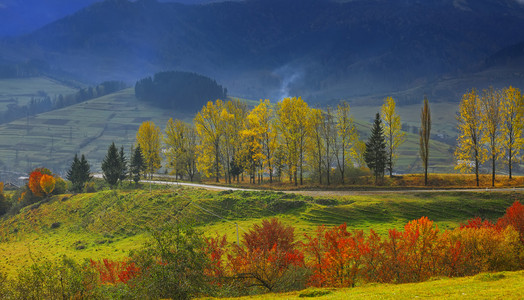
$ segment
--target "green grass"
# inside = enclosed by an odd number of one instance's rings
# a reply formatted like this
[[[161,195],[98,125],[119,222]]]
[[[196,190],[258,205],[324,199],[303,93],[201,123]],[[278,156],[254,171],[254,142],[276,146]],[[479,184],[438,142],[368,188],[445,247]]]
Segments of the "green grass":
[[[143,121],[152,120],[163,129],[167,121],[170,117],[188,119],[188,115],[177,115],[176,113],[148,106],[136,100],[133,89],[127,89],[122,91],[75,105],[0,126],[0,150],[1,164],[8,168],[29,170],[38,166],[45,166],[56,172],[63,171],[67,169],[75,153],[84,153],[92,167],[92,171],[99,171],[101,162],[107,151],[108,146],[114,141],[118,146],[123,145],[128,152],[135,141],[136,132]]]
[[[524,201],[524,192],[474,193],[457,193],[451,192],[435,194],[425,193],[414,194],[370,195],[331,198],[332,200],[279,192],[257,192],[235,191],[214,192],[198,189],[165,186],[156,188],[152,194],[145,190],[108,191],[86,194],[55,196],[46,202],[26,207],[17,215],[3,218],[0,223],[0,271],[12,274],[20,267],[30,263],[37,258],[57,259],[63,255],[79,260],[108,258],[117,259],[124,257],[131,251],[140,247],[147,238],[149,229],[176,220],[192,223],[200,228],[206,236],[226,235],[230,242],[236,241],[236,224],[239,224],[239,235],[250,229],[252,225],[266,218],[277,217],[286,224],[294,226],[296,237],[301,240],[304,233],[312,233],[318,225],[334,226],[346,222],[349,228],[367,230],[371,228],[384,235],[390,227],[400,229],[410,220],[426,216],[435,221],[441,229],[454,228],[467,219],[477,216],[496,221],[515,200]]]
[[[42,98],[42,91],[52,99],[60,94],[65,95],[76,93],[77,89],[70,87],[50,78],[44,77],[34,77],[32,78],[2,79],[0,79],[0,112],[6,111],[9,104],[17,104],[21,106],[28,104],[31,100],[32,97],[39,99]]]
[[[267,294],[255,296],[232,298],[220,298],[223,299],[253,299],[257,300],[274,299],[348,299],[412,299],[416,298],[433,299],[520,299],[524,298],[524,271],[516,271],[518,272],[482,273],[475,276],[460,278],[435,278],[427,282],[407,284],[369,284],[362,286],[353,288],[333,289],[315,289],[311,288],[306,290],[294,292],[278,294]]]

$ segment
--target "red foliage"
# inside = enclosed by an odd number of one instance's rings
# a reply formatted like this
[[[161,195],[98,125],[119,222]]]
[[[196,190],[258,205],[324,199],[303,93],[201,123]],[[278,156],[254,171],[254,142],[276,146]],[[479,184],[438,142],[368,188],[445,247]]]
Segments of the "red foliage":
[[[504,228],[508,226],[512,226],[519,234],[521,242],[524,244],[524,206],[519,201],[515,201],[511,207],[507,208],[505,215],[498,220],[497,226]]]
[[[495,228],[495,225],[489,221],[487,220],[481,221],[483,220],[479,217],[475,217],[475,218],[467,220],[467,224],[461,223],[460,227],[461,229],[468,228],[480,229],[481,228]]]
[[[225,235],[221,237],[217,236],[216,238],[205,238],[206,245],[204,250],[211,262],[209,268],[205,270],[206,275],[210,276],[216,280],[213,283],[220,285],[220,279],[225,278],[226,272],[223,257],[225,253],[227,245],[228,244]]]
[[[122,283],[126,284],[132,279],[140,274],[140,270],[133,262],[123,261],[113,261],[106,259],[101,260],[103,261],[95,261],[91,260],[91,266],[95,268],[99,273],[102,284],[113,284]]]
[[[275,218],[269,221],[264,220],[261,225],[255,224],[251,230],[243,235],[243,246],[234,245],[232,254],[228,255],[229,264],[230,268],[237,278],[245,281],[247,286],[254,286],[256,285],[264,287],[271,291],[280,284],[281,278],[290,270],[292,266],[304,266],[304,254],[298,250],[294,241],[294,228],[290,226],[285,226]]]
[[[42,197],[44,196],[44,192],[41,187],[40,182],[41,179],[43,175],[40,171],[34,171],[30,173],[28,185],[31,191],[35,196]]]

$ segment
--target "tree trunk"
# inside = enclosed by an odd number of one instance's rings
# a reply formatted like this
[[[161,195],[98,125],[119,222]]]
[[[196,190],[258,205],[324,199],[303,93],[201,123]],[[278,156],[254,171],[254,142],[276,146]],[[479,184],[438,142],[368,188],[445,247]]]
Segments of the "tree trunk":
[[[496,166],[495,167],[496,158],[494,153],[492,156],[492,187],[494,187],[495,183],[495,168]]]

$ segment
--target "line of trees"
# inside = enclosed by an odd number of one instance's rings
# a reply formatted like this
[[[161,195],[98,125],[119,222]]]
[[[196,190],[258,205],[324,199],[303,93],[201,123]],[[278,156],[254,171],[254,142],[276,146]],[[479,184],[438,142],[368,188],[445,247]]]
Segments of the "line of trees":
[[[503,161],[508,167],[509,178],[512,179],[512,170],[515,163],[522,159],[522,151],[524,147],[524,138],[523,134],[524,124],[524,98],[520,90],[510,86],[501,90],[491,88],[484,90],[480,93],[474,89],[464,95],[460,104],[457,118],[458,122],[457,126],[459,133],[455,155],[457,161],[456,169],[466,172],[474,169],[476,177],[476,183],[479,187],[479,169],[482,163],[491,161],[492,185],[495,186],[496,166],[496,161]]]
[[[21,106],[16,99],[11,99],[6,111],[0,114],[0,123],[6,123],[18,119],[58,109],[69,106],[102,96],[107,95],[126,88],[125,83],[118,81],[106,81],[96,86],[84,88],[73,94],[65,95],[60,94],[54,97],[53,99],[43,91],[38,91],[38,97],[32,97],[29,103]]]
[[[164,136],[154,123],[149,121],[142,124],[137,133],[137,143],[141,145],[149,174],[156,172],[161,167],[161,154],[165,156],[167,163],[165,167],[178,178],[187,178],[192,181],[199,174],[208,177],[213,177],[217,183],[222,177],[228,182],[244,180],[244,175],[248,176],[251,183],[260,183],[266,178],[271,183],[275,180],[282,181],[284,177],[296,185],[303,184],[306,175],[321,184],[330,184],[335,181],[344,184],[350,171],[361,173],[366,166],[373,171],[377,184],[382,180],[386,168],[392,177],[399,147],[405,140],[405,134],[401,129],[400,118],[396,112],[394,99],[390,97],[386,98],[382,107],[383,118],[377,112],[377,118],[380,122],[380,130],[373,128],[367,144],[361,141],[347,102],[343,101],[334,108],[328,107],[324,110],[309,107],[307,103],[300,98],[287,98],[276,104],[272,104],[267,100],[262,101],[250,111],[245,103],[237,100],[227,101],[218,100],[208,102],[197,114],[194,119],[194,126],[172,118],[167,122]],[[383,143],[383,154],[373,152],[374,143]],[[427,175],[427,164],[429,157],[429,143],[425,143],[427,156],[425,166]]]
[[[349,172],[368,168],[372,171],[376,183],[380,183],[386,171],[393,177],[395,164],[399,156],[399,147],[405,140],[405,133],[401,129],[401,121],[396,111],[394,98],[386,98],[369,136],[367,143],[361,141],[347,102],[322,110],[311,107],[300,98],[285,98],[274,105],[266,99],[250,110],[245,103],[237,100],[208,102],[195,116],[193,125],[177,120],[169,119],[164,133],[152,122],[144,122],[137,133],[137,141],[141,146],[149,175],[155,172],[161,167],[161,155],[165,156],[168,163],[164,166],[179,178],[187,178],[192,181],[198,175],[214,178],[217,183],[222,177],[227,183],[243,180],[247,174],[251,183],[260,183],[268,178],[270,184],[275,180],[281,181],[285,178],[296,185],[303,184],[305,175],[320,184],[345,183]],[[478,186],[478,170],[481,163],[491,158],[493,174],[492,185],[495,179],[495,162],[503,158],[508,163],[510,178],[512,165],[520,160],[524,143],[523,132],[524,117],[522,95],[518,89],[510,87],[501,91],[487,90],[480,97],[475,90],[464,95],[459,108],[459,132],[458,145],[455,153],[458,169],[465,170],[475,165]],[[430,156],[431,113],[428,101],[425,97],[421,108],[419,136],[419,153],[424,173],[424,183],[428,185],[428,171]]]

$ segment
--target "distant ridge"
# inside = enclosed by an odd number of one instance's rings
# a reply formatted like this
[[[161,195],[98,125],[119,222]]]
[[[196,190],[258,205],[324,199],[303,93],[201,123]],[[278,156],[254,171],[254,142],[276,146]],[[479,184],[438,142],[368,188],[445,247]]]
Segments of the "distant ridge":
[[[398,93],[400,104],[411,98],[419,98],[439,84],[443,78],[456,77],[464,78],[482,71],[498,61],[495,53],[524,40],[524,6],[513,0],[400,0],[396,1],[372,0],[339,1],[319,0],[252,0],[195,5],[159,2],[152,0],[107,0],[88,7],[29,34],[3,42],[4,46],[0,48],[0,56],[12,60],[42,59],[55,69],[64,70],[90,81],[123,80],[133,84],[137,79],[162,70],[173,69],[206,74],[227,86],[231,94],[253,98],[269,98],[277,100],[287,96],[300,95],[312,101],[322,102],[339,99],[364,99],[390,93]],[[505,75],[483,78],[482,83],[506,77],[506,69],[498,69]],[[452,96],[445,96],[434,101],[457,100]],[[441,95],[455,95],[455,91],[446,91]]]

